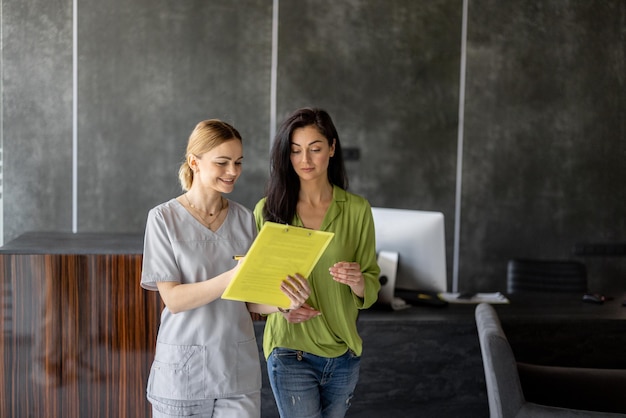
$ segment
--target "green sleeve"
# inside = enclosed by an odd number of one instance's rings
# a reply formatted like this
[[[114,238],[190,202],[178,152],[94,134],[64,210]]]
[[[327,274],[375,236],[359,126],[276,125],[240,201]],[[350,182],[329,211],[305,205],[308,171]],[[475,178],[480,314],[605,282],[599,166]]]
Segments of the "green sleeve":
[[[365,291],[363,299],[353,294],[353,298],[358,309],[366,309],[372,306],[376,302],[380,288],[380,283],[379,279],[380,269],[377,263],[374,223],[370,205],[367,204],[362,216],[362,225],[359,242],[356,253],[356,259],[360,261],[361,269],[365,282]]]
[[[257,231],[261,231],[260,230],[264,223],[265,222],[263,216],[263,210],[266,198],[262,198],[256,205],[253,212],[257,228]]]

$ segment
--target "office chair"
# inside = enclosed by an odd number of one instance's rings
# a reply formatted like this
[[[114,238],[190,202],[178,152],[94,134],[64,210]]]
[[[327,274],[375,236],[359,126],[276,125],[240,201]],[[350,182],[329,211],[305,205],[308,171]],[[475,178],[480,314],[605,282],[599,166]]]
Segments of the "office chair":
[[[516,362],[512,349],[504,332],[495,309],[487,303],[481,303],[474,309],[485,376],[490,415],[491,418],[554,417],[626,417],[623,413],[624,399],[621,389],[626,381],[626,371],[570,368],[527,365]],[[540,385],[543,398],[566,399],[585,399],[590,392],[598,392],[592,387],[610,378],[616,388],[613,393],[601,394],[594,393],[597,399],[586,400],[586,405],[600,405],[616,412],[599,412],[563,406],[551,406],[529,401],[525,395],[520,378],[520,370],[525,370],[527,377],[531,371],[533,385]],[[555,376],[565,376],[561,381],[583,383],[575,388],[573,383],[559,387],[554,386]],[[564,396],[558,392],[566,392]]]
[[[577,261],[569,260],[548,260],[526,259],[513,259],[508,261],[507,270],[507,292],[510,294],[521,292],[568,293],[578,293],[583,294],[587,292],[587,272],[585,264]]]

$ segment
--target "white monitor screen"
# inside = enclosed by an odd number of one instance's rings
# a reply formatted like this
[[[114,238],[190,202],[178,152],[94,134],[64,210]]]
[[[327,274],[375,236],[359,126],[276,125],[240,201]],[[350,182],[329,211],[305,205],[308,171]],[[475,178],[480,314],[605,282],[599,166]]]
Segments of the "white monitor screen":
[[[377,252],[386,251],[399,253],[395,289],[415,290],[440,293],[447,291],[446,255],[445,249],[444,214],[439,212],[397,209],[372,207],[372,211],[375,225]]]

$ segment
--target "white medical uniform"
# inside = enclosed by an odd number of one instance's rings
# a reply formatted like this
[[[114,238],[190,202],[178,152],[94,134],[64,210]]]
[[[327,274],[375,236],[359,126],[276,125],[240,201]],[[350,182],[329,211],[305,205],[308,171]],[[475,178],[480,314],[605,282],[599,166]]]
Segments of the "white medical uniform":
[[[195,309],[173,314],[165,307],[162,312],[156,345],[156,351],[147,386],[147,395],[154,408],[171,415],[195,414],[206,403],[213,403],[214,399],[229,398],[252,393],[260,402],[261,374],[258,350],[251,318],[245,303],[220,299]],[[214,277],[234,267],[233,255],[246,253],[256,235],[256,227],[251,211],[236,202],[230,201],[225,221],[215,233],[195,219],[175,198],[149,210],[145,234],[141,286],[149,290],[158,290],[156,283],[165,281],[183,283],[201,282]]]

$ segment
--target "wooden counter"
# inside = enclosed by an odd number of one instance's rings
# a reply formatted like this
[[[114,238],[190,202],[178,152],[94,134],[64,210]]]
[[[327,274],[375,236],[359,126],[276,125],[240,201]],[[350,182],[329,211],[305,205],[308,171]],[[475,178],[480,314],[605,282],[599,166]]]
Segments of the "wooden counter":
[[[96,418],[103,417],[135,418],[150,417],[150,408],[145,395],[145,388],[153,353],[160,313],[162,306],[157,293],[144,291],[139,285],[142,259],[142,237],[137,235],[40,233],[27,234],[0,248],[0,259],[2,307],[0,316],[0,417]]]

